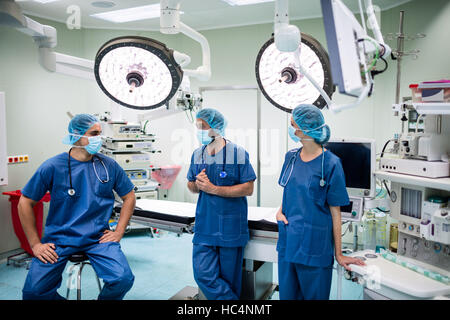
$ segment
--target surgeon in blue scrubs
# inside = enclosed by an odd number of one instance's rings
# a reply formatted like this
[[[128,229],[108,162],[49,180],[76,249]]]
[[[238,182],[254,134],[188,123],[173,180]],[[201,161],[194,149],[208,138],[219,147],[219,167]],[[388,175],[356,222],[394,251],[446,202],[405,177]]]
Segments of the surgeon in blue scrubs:
[[[135,206],[134,186],[124,171],[113,159],[97,153],[101,146],[101,127],[98,119],[88,113],[75,116],[70,122],[68,128],[69,133],[62,142],[72,146],[69,152],[64,152],[49,159],[41,165],[23,189],[18,207],[20,219],[34,255],[23,289],[23,299],[64,299],[57,291],[61,284],[63,271],[70,255],[81,252],[87,255],[97,275],[103,279],[104,285],[97,299],[111,300],[122,299],[133,285],[134,277],[119,244]],[[51,194],[51,200],[43,238],[40,241],[35,225],[33,207],[44,195],[48,190]],[[114,201],[113,189],[124,201],[117,227],[114,232],[109,230],[108,221],[112,213]]]
[[[297,107],[292,111],[291,124],[289,128],[289,135],[294,142],[302,142],[302,147],[291,150],[287,152],[279,180],[279,184],[284,188],[283,192],[282,205],[275,216],[278,222],[279,236],[277,245],[280,300],[328,300],[331,286],[334,257],[340,265],[350,270],[349,264],[365,265],[361,260],[343,255],[341,251],[341,215],[340,206],[349,205],[349,198],[346,189],[345,178],[340,159],[322,146],[330,139],[330,129],[325,123],[321,111],[313,105],[304,104]]]
[[[200,289],[208,300],[236,300],[240,299],[243,256],[243,250],[249,239],[247,212],[248,208],[246,196],[252,195],[256,175],[249,161],[249,155],[243,148],[224,138],[226,121],[222,114],[214,109],[207,108],[200,111],[196,114],[197,136],[202,146],[194,151],[187,176],[188,182],[187,186],[191,192],[199,194],[196,210],[193,244],[193,265],[194,277]]]

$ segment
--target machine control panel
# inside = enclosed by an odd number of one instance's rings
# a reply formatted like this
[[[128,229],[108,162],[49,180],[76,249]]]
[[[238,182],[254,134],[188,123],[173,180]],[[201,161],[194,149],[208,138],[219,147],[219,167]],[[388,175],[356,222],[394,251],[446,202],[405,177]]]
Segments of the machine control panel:
[[[351,196],[350,199],[350,204],[347,206],[341,206],[341,220],[344,221],[360,221],[362,216],[364,205],[364,198],[360,197],[355,197]]]
[[[450,246],[438,242],[434,242],[417,236],[412,236],[401,231],[399,233],[398,249],[397,253],[401,256],[409,257],[437,267],[446,270],[450,270]]]
[[[411,223],[402,222],[400,223],[399,224],[399,230],[404,233],[406,233],[413,236],[420,236],[420,225]]]

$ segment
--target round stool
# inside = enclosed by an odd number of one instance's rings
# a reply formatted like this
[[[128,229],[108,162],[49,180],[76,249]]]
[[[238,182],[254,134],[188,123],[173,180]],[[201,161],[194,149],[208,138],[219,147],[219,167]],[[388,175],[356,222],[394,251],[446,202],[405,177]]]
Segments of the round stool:
[[[69,270],[69,276],[67,284],[67,290],[66,299],[69,299],[70,289],[70,285],[72,278],[72,276],[75,276],[74,272],[74,268],[79,265],[79,270],[77,276],[77,300],[81,300],[81,276],[83,268],[86,265],[92,265],[90,264],[88,256],[84,253],[82,251],[78,253],[73,254],[69,257],[69,261],[73,263]],[[99,291],[103,290],[102,289],[101,283],[96,273],[95,272]]]

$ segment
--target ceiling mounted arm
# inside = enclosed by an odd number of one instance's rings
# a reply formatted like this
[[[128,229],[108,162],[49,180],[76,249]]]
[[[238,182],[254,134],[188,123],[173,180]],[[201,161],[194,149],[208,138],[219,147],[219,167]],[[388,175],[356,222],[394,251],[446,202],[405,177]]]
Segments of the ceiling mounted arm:
[[[392,50],[391,49],[385,42],[382,35],[377,19],[375,15],[374,8],[372,2],[372,0],[365,0],[366,11],[371,27],[371,29],[377,42],[378,42],[381,47],[381,53],[380,55],[385,58],[390,56]]]
[[[198,32],[180,21],[180,6],[181,0],[161,0],[160,32],[164,34],[176,34],[180,32],[199,43],[201,45],[202,53],[202,65],[193,70],[187,69],[182,70],[186,76],[191,76],[203,81],[209,80],[211,76],[211,57],[209,44],[206,38]]]
[[[301,43],[301,34],[299,28],[296,26],[289,24],[289,0],[276,0],[275,5],[274,32],[275,43],[278,50],[285,52],[295,52],[299,47]]]
[[[19,31],[32,37],[39,49],[39,61],[42,67],[51,72],[60,73],[81,78],[95,80],[93,71],[94,65],[93,61],[68,55],[58,53],[53,50],[57,44],[57,32],[55,28],[51,26],[41,24],[28,17],[24,16],[20,7],[17,3],[11,0],[2,0],[0,3],[0,25],[13,27]]]

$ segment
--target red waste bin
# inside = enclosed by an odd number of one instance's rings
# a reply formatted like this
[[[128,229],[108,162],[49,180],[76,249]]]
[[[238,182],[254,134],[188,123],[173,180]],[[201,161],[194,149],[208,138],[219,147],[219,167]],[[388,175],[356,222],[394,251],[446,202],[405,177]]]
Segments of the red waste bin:
[[[18,213],[18,204],[20,197],[22,194],[20,190],[15,190],[17,191],[3,192],[4,195],[10,195],[9,201],[11,202],[11,211],[13,227],[16,235],[20,242],[21,246],[25,251],[31,255],[33,255],[32,251],[22,227]],[[47,193],[33,208],[35,216],[36,224],[37,229],[39,238],[42,239],[43,223],[43,202],[50,202],[50,193]]]
[[[160,185],[160,189],[170,189],[171,187],[182,167],[179,165],[169,165],[165,166],[161,166],[159,170],[152,172],[152,178],[156,180]]]

